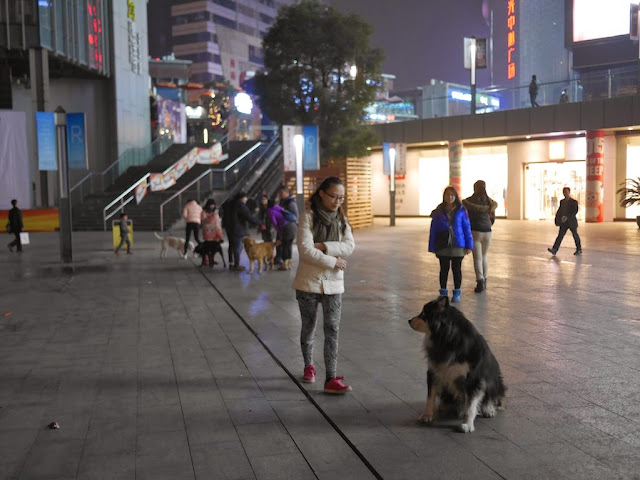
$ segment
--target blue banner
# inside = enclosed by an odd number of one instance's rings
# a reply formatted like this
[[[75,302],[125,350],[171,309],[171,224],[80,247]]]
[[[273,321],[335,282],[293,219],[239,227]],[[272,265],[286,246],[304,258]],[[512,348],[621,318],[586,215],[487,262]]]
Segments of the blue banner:
[[[302,131],[304,139],[303,156],[303,168],[305,171],[310,170],[319,170],[319,164],[318,127],[314,125],[310,126],[303,126]]]
[[[57,170],[56,134],[55,129],[54,113],[50,112],[36,112],[36,127],[38,154],[38,166],[39,170],[53,171]]]
[[[87,153],[85,113],[68,113],[66,118],[67,122],[67,142],[68,166],[70,170],[88,170]]]

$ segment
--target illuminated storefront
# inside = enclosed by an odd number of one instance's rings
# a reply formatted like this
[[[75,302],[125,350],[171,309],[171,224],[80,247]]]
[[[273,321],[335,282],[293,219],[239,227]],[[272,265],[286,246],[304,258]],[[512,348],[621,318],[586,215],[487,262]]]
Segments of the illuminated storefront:
[[[562,162],[529,163],[525,165],[525,219],[538,220],[554,218],[560,201],[563,197],[562,191],[564,187],[570,187],[572,197],[578,200],[579,206],[578,219],[582,220],[584,216],[585,194],[585,183],[586,161],[568,161]]]
[[[633,146],[629,145],[627,148],[627,153],[626,178],[636,179],[640,178],[640,146]],[[635,218],[640,215],[640,205],[636,204],[636,205],[629,207],[625,209],[625,218]]]

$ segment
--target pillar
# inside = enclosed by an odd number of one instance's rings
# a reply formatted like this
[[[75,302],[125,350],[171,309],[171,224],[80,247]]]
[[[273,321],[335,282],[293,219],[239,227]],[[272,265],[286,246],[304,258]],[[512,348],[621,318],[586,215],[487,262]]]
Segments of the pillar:
[[[35,121],[35,112],[47,110],[49,99],[49,84],[48,51],[45,49],[39,49],[31,48],[29,52],[30,78],[31,90],[32,111],[34,112],[31,119],[33,131],[36,132]],[[49,180],[47,171],[40,171],[39,186],[40,184],[40,202],[41,206],[46,207],[50,206],[49,193]],[[34,148],[35,165],[38,165],[37,147]]]
[[[604,221],[603,195],[604,183],[604,131],[600,130],[591,130],[586,133],[587,145],[586,171],[585,222],[599,223]]]
[[[463,141],[451,141],[449,144],[449,184],[455,188],[459,196],[461,195],[461,176],[462,174],[461,169]]]

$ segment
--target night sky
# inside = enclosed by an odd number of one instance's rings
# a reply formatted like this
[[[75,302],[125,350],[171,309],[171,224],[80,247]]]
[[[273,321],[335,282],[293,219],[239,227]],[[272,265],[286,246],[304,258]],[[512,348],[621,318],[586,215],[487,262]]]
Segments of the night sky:
[[[402,89],[428,84],[430,78],[464,84],[469,84],[469,72],[463,68],[463,37],[474,35],[479,38],[489,38],[489,28],[482,15],[483,0],[396,0],[392,2],[387,0],[332,0],[328,2],[340,10],[353,12],[362,16],[375,29],[371,40],[373,46],[382,48],[385,52],[386,58],[383,64],[383,72],[396,75],[395,88]],[[489,70],[478,71],[477,81],[478,87],[489,86]]]
[[[375,29],[371,40],[373,46],[380,47],[385,51],[386,58],[383,64],[383,72],[396,75],[395,89],[411,88],[429,83],[430,78],[464,84],[469,84],[469,72],[463,68],[463,37],[474,35],[479,38],[489,37],[489,28],[483,17],[482,10],[483,0],[361,0],[326,0],[340,10],[358,13]],[[150,0],[148,4],[149,36],[149,49],[151,57],[157,57],[171,53],[170,0]],[[489,70],[479,70],[477,78],[478,87],[489,86]],[[499,7],[503,3],[492,0]]]

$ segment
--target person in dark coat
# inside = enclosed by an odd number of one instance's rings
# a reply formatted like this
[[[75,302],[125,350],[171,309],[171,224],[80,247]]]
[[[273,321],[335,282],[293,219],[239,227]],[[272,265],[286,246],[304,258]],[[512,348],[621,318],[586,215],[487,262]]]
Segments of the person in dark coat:
[[[443,201],[431,214],[432,218],[429,237],[429,251],[436,254],[440,262],[440,296],[448,296],[447,283],[450,267],[453,271],[454,285],[452,302],[460,302],[462,275],[461,266],[463,258],[473,250],[473,239],[467,209],[462,205],[455,187],[447,186],[443,193]]]
[[[234,248],[235,265],[233,269],[236,271],[244,271],[245,267],[240,265],[239,262],[243,244],[242,239],[248,235],[248,224],[261,227],[263,226],[260,221],[249,209],[246,204],[248,199],[246,192],[241,192],[236,195],[236,200],[234,204],[235,218],[235,222],[233,236],[233,245],[229,244],[229,248]]]
[[[474,185],[474,194],[466,199],[463,200],[463,204],[468,210],[473,240],[473,251],[474,267],[477,285],[474,291],[478,293],[485,291],[488,274],[488,262],[487,255],[491,243],[492,231],[492,226],[495,219],[495,211],[498,204],[487,195],[485,182],[479,179]]]
[[[529,85],[529,92],[531,104],[532,107],[539,107],[539,105],[536,100],[539,90],[539,83],[538,83],[536,75],[532,75],[532,79]]]
[[[292,195],[290,189],[285,185],[281,185],[279,189],[279,196],[280,200],[279,205],[284,209],[292,213],[296,218],[295,224],[297,225],[299,217],[299,212],[297,204],[296,197]],[[276,253],[275,264],[279,265],[283,263],[282,245],[279,245],[276,249]],[[280,240],[284,245],[283,239],[279,236],[277,236],[277,240]]]
[[[13,253],[13,246],[17,247],[17,252],[20,253],[22,252],[22,245],[20,237],[20,234],[24,228],[21,210],[17,207],[18,201],[15,199],[11,199],[12,208],[9,212],[8,218],[9,232],[15,235],[15,239],[7,245],[9,250]]]
[[[554,243],[553,247],[547,249],[552,255],[556,255],[567,230],[571,230],[575,242],[576,250],[573,255],[582,255],[581,241],[577,231],[578,227],[577,215],[579,208],[577,200],[570,197],[570,187],[563,187],[563,193],[564,197],[561,201],[555,217],[555,223],[559,228],[559,233]]]

